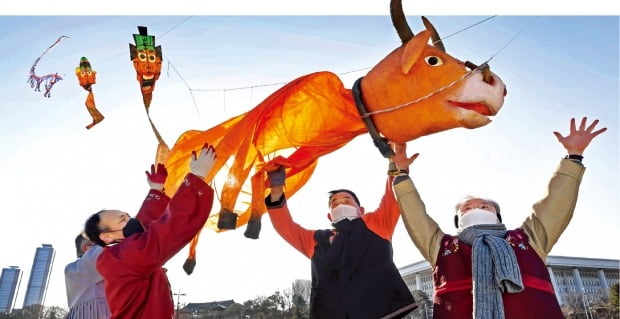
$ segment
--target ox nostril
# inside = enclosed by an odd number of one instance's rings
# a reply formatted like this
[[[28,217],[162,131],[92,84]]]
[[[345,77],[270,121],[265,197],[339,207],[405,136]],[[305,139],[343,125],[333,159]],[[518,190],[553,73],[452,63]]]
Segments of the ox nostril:
[[[483,64],[479,66],[469,61],[464,62],[465,67],[469,68],[472,72],[476,70],[480,70],[482,73],[483,81],[491,85],[494,85],[495,81],[494,77],[492,75],[490,70],[490,66],[486,63]]]
[[[496,85],[495,84],[495,79],[491,74],[485,81],[487,83],[492,86]],[[482,79],[484,80],[484,78]]]
[[[490,67],[486,63],[481,66],[483,78],[483,81],[486,83],[493,85],[494,80],[492,76],[490,71]]]

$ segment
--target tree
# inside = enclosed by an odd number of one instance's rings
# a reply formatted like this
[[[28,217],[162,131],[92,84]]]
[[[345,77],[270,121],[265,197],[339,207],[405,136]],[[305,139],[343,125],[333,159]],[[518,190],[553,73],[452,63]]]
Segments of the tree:
[[[225,310],[224,310],[222,314],[222,318],[243,318],[242,314],[244,310],[242,305],[235,303],[230,306]]]
[[[32,305],[19,309],[14,309],[10,314],[6,313],[0,314],[0,319],[60,319],[65,318],[68,313],[67,309],[57,306],[45,307],[41,305]]]
[[[286,319],[308,319],[309,313],[310,281],[306,280],[296,280],[289,288],[282,291],[275,291],[271,296],[258,296],[251,300],[247,300],[241,304],[233,304],[224,310],[215,314],[210,311],[206,313],[197,313],[191,314],[188,312],[183,313],[183,316],[191,317],[196,319],[217,318],[225,319],[240,318],[263,319],[271,318]],[[1,317],[0,319],[6,319]]]
[[[292,285],[292,294],[298,296],[302,298],[306,304],[309,304],[310,295],[311,291],[311,281],[309,280],[295,280]]]
[[[574,292],[563,295],[564,303],[562,306],[562,310],[565,317],[569,319],[573,319],[588,318],[589,314],[590,313],[586,313],[588,307],[584,302],[584,297],[581,293]]]
[[[265,319],[269,318],[290,319],[303,319],[308,318],[308,308],[303,297],[295,295],[290,290],[285,292],[277,291],[268,297],[259,296],[252,300],[245,301],[240,307],[241,318],[248,316],[252,319]]]
[[[41,305],[30,305],[32,306],[28,306],[21,308],[23,309],[14,309],[14,310],[11,314],[10,318],[13,319],[40,319],[44,307]]]
[[[253,319],[258,319],[275,318],[280,317],[275,314],[277,310],[277,306],[273,302],[273,298],[261,296],[257,296],[254,300],[248,300],[243,304],[244,308],[244,315],[249,315]]]
[[[68,313],[68,311],[61,307],[57,306],[50,306],[52,307],[48,307],[44,308],[43,315],[43,319],[62,319],[66,317]]]
[[[289,307],[287,314],[287,318],[296,319],[305,318],[309,318],[309,306],[311,287],[311,281],[307,280],[296,280],[291,284],[291,289],[286,291],[285,294],[290,300]]]
[[[309,306],[305,299],[302,296],[298,295],[293,295],[292,298],[292,306],[289,312],[290,317],[288,318],[295,319],[308,318],[309,316]]]

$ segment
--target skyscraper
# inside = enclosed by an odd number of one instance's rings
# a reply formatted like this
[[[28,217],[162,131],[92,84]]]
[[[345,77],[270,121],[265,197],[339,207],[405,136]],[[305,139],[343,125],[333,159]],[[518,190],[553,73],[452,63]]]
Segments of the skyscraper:
[[[0,276],[0,313],[10,313],[14,307],[19,286],[21,279],[22,271],[16,266],[11,266],[8,268],[3,268],[2,272]]]
[[[43,305],[45,300],[46,293],[50,275],[55,255],[55,251],[51,244],[42,244],[42,247],[38,247],[36,251],[24,300],[23,307],[34,305]]]

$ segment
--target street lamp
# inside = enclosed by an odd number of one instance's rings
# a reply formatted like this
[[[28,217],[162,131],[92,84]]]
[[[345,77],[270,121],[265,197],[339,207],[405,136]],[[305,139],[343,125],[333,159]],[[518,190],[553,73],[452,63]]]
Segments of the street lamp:
[[[177,296],[177,301],[176,314],[175,318],[178,319],[179,319],[179,314],[180,300],[180,296],[186,296],[186,294],[185,293],[181,293],[179,289],[179,291],[178,293],[174,293],[172,294]]]

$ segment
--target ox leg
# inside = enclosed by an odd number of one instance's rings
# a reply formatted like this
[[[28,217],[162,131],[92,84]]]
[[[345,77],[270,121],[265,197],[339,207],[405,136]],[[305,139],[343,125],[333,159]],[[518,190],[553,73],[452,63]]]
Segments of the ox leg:
[[[188,257],[184,263],[182,267],[186,273],[188,275],[192,274],[193,271],[196,265],[196,261],[195,258],[189,257]]]
[[[247,238],[254,239],[258,239],[261,228],[261,215],[257,213],[253,212],[248,222],[244,236]]]
[[[222,208],[219,214],[219,218],[218,220],[217,227],[220,229],[228,229],[232,230],[236,229],[236,224],[238,216],[238,215],[227,209],[223,208]]]

